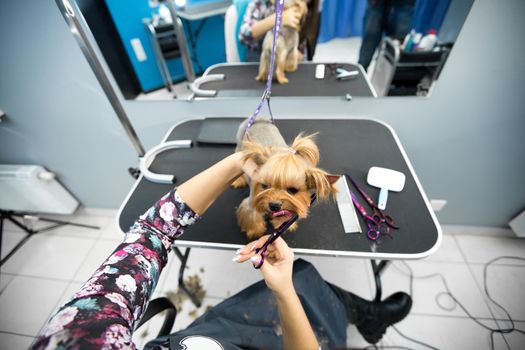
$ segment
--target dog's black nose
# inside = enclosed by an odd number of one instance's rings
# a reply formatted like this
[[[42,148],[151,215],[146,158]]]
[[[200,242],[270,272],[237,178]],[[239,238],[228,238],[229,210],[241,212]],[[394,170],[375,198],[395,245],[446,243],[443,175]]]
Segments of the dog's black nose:
[[[268,206],[271,211],[277,211],[281,209],[281,203],[275,202],[270,202]]]

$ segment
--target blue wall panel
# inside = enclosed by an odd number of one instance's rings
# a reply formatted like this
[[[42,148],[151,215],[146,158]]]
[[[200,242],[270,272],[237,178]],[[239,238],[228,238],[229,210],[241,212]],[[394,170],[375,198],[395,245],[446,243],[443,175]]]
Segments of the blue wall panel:
[[[159,8],[149,8],[148,1],[106,0],[107,6],[132,65],[138,80],[143,91],[150,91],[164,86],[156,63],[153,48],[143,23],[143,19],[150,18],[157,12]],[[195,46],[196,56],[203,69],[213,64],[225,61],[224,26],[224,16],[214,16],[206,19]],[[168,67],[173,78],[176,82],[185,78],[182,62],[180,58],[167,60]],[[130,41],[135,38],[139,39],[144,49],[147,59],[143,62],[138,61]],[[186,35],[189,39],[189,30],[196,31],[202,21],[183,21]],[[187,7],[197,3],[202,4],[211,0],[188,1]],[[194,71],[199,74],[199,67],[194,61]]]

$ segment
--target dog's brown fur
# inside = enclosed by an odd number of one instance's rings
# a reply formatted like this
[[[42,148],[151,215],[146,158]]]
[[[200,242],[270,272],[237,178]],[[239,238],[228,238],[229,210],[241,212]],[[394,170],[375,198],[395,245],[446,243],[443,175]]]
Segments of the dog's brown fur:
[[[263,120],[255,123],[248,134],[248,140],[237,145],[244,153],[244,160],[250,159],[257,165],[257,169],[251,180],[241,176],[232,186],[237,187],[243,187],[250,181],[250,196],[244,199],[237,210],[237,219],[241,230],[245,232],[250,240],[255,239],[263,235],[266,230],[265,217],[268,217],[273,227],[277,228],[291,217],[287,216],[274,217],[269,203],[279,204],[281,210],[286,210],[302,219],[307,217],[310,205],[310,193],[315,192],[319,201],[325,200],[337,193],[334,184],[338,177],[331,175],[317,167],[319,160],[319,150],[314,141],[314,135],[304,136],[300,134],[296,137],[291,146],[287,146],[280,134],[276,135],[277,129],[273,124]],[[291,226],[290,230],[296,230],[297,222]],[[264,137],[256,137],[263,133]]]
[[[285,71],[289,72],[293,72],[297,69],[299,57],[298,47],[299,43],[299,32],[295,29],[284,25],[277,38],[275,53],[275,71],[274,75],[279,84],[284,84],[289,82],[285,75]],[[255,80],[264,81],[268,78],[270,66],[271,53],[273,41],[273,29],[266,33],[262,46],[262,51],[260,59],[259,72]],[[307,0],[285,0],[285,9],[296,6],[301,14],[301,23],[308,13]]]

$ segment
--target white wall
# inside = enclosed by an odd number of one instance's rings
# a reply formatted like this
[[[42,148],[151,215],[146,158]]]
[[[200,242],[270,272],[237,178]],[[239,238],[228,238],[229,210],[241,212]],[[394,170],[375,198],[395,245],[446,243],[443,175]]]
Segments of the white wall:
[[[443,224],[505,226],[511,217],[525,208],[525,187],[523,183],[525,168],[525,97],[522,91],[525,76],[523,38],[525,31],[525,0],[476,0],[433,94],[429,99],[415,98],[355,99],[351,102],[316,99],[276,99],[271,101],[275,116],[298,117],[307,116],[370,115],[386,121],[396,129],[429,197],[449,200],[448,204],[438,217]],[[87,206],[117,208],[133,183],[126,169],[137,164],[135,153],[65,23],[52,0],[23,2],[4,0],[0,2],[0,108],[7,112],[10,119],[0,125],[0,163],[39,163],[59,173],[61,181]],[[248,116],[252,112],[257,99],[236,101],[178,102],[125,102],[125,106],[146,148],[155,145],[173,123],[187,118],[209,116]]]

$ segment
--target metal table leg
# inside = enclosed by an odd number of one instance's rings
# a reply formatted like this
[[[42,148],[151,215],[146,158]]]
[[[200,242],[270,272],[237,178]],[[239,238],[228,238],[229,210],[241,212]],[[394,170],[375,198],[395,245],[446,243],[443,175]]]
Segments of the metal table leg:
[[[174,251],[181,262],[181,267],[180,267],[178,280],[179,288],[183,290],[188,296],[192,302],[197,308],[201,306],[201,302],[197,300],[195,295],[191,293],[187,286],[185,285],[184,280],[184,274],[187,262],[191,248],[186,248],[183,254],[178,247],[173,246]]]
[[[374,301],[376,302],[380,302],[381,300],[382,289],[381,282],[381,274],[384,269],[389,263],[390,261],[386,260],[382,260],[378,263],[374,260],[369,260],[371,261],[372,269],[373,270],[376,287],[376,295]]]

